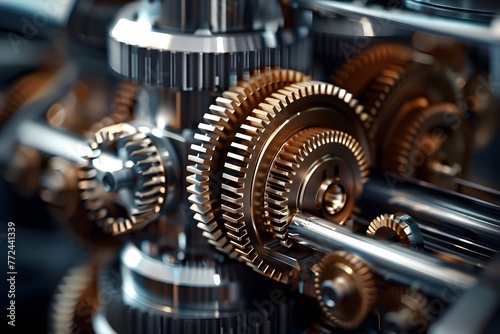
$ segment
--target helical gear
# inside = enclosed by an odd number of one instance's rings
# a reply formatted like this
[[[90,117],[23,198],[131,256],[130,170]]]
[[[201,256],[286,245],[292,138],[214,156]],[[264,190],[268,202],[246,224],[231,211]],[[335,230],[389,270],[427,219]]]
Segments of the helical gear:
[[[368,173],[366,160],[361,145],[351,136],[343,132],[321,128],[307,128],[294,135],[284,143],[271,165],[270,171],[266,182],[264,199],[265,203],[266,216],[277,238],[287,245],[288,223],[288,218],[293,211],[297,210],[300,195],[297,189],[305,180],[301,179],[315,161],[325,158],[325,153],[350,159],[352,170],[355,174],[355,182],[366,182]],[[335,218],[335,223],[344,224],[350,216],[354,202],[352,198],[351,204],[343,210],[345,213]]]
[[[367,236],[372,237],[376,237],[378,233],[384,230],[388,230],[395,234],[403,246],[415,248],[423,250],[424,244],[423,236],[416,222],[411,219],[408,215],[398,214],[383,214],[372,220],[367,229]]]
[[[316,265],[314,282],[316,297],[324,314],[328,320],[342,328],[351,329],[358,327],[371,311],[376,301],[377,294],[374,280],[369,266],[359,257],[353,254],[343,251],[337,251],[326,256]],[[338,277],[344,277],[350,286],[349,294],[344,300],[332,307],[326,304],[322,289],[322,284],[328,280],[333,280]]]
[[[283,142],[296,132],[311,127],[321,127],[343,131],[353,136],[358,140],[363,139],[364,133],[362,122],[359,118],[362,108],[345,90],[329,84],[318,82],[306,82],[288,86],[271,95],[253,111],[236,135],[225,166],[222,200],[223,217],[230,241],[235,246],[240,258],[257,271],[278,281],[288,282],[297,272],[281,261],[276,261],[269,253],[274,252],[265,245],[266,241],[274,241],[273,232],[265,216],[264,186],[267,178],[267,171]],[[361,141],[364,149],[367,144]]]
[[[90,141],[91,152],[87,157],[88,163],[80,169],[78,186],[80,190],[80,196],[89,214],[90,220],[95,222],[104,234],[118,235],[126,232],[143,228],[157,218],[162,208],[167,191],[166,180],[166,173],[161,156],[157,148],[147,134],[137,131],[133,126],[123,123],[104,128],[96,133],[94,139]],[[113,145],[121,145],[126,153],[126,158],[133,163],[136,178],[133,189],[133,200],[127,214],[112,215],[107,199],[103,196],[105,190],[99,177],[100,172],[95,165],[96,160],[100,158],[103,151]]]
[[[191,193],[189,200],[192,204],[191,208],[195,213],[194,218],[199,222],[198,227],[203,230],[204,235],[217,249],[234,257],[236,254],[233,246],[228,240],[223,226],[220,198],[220,193],[213,189],[220,189],[221,185],[222,167],[225,163],[228,151],[238,129],[255,107],[267,97],[278,90],[290,84],[303,81],[308,78],[304,74],[290,70],[274,69],[253,76],[247,81],[239,81],[237,86],[232,87],[216,100],[216,104],[210,107],[210,112],[204,115],[205,122],[199,125],[200,133],[194,136],[201,143],[191,146],[197,155],[190,155],[189,159],[195,165],[187,166],[188,174],[187,181],[190,185],[187,191]]]

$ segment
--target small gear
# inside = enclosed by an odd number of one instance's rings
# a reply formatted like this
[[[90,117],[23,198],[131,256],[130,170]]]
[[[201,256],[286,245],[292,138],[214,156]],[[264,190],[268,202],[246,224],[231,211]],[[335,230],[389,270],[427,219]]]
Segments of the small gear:
[[[162,158],[157,148],[148,134],[137,131],[133,126],[123,123],[110,126],[98,131],[90,142],[91,153],[86,157],[88,162],[79,172],[79,179],[78,186],[80,190],[80,196],[86,208],[89,212],[89,218],[106,234],[118,235],[126,232],[143,228],[157,218],[163,206],[167,190],[166,182],[167,178]],[[117,214],[111,214],[111,210],[103,194],[113,192],[118,192],[116,188],[120,181],[115,179],[112,173],[107,172],[102,176],[101,166],[97,167],[103,157],[103,151],[110,149],[113,145],[117,145],[117,151],[124,163],[121,169],[116,173],[123,173],[125,182],[132,182],[124,196],[127,203],[123,208],[128,213],[117,212]],[[106,190],[104,185],[111,189]]]
[[[308,211],[330,219],[339,224],[345,224],[351,215],[357,193],[358,184],[366,182],[368,173],[366,161],[361,145],[352,137],[340,131],[318,128],[307,128],[295,134],[285,142],[272,163],[266,183],[264,199],[267,218],[274,231],[276,237],[281,240],[287,247],[288,218],[292,212],[299,208],[303,211]],[[321,191],[308,192],[310,186]],[[306,204],[310,198],[312,202],[308,208]],[[346,193],[355,195],[347,198]],[[315,171],[310,171],[313,165]],[[319,173],[319,177],[313,176]]]
[[[324,257],[317,265],[315,271],[315,289],[316,297],[324,314],[328,320],[342,328],[351,329],[358,327],[371,311],[376,301],[377,294],[374,280],[369,266],[359,257],[353,254],[343,251],[337,251]]]
[[[425,332],[430,322],[433,317],[429,313],[427,298],[419,292],[412,289],[399,286],[393,286],[388,288],[381,294],[380,301],[380,308],[382,319],[381,326],[384,333],[400,333],[404,332],[411,333],[420,333]]]
[[[370,223],[366,232],[367,236],[375,238],[381,236],[385,237],[394,234],[397,236],[399,242],[404,246],[419,249],[424,249],[424,242],[422,233],[421,233],[417,223],[409,216],[404,214],[384,214],[377,217]]]
[[[199,140],[200,144],[195,144],[191,147],[198,154],[189,156],[189,160],[196,164],[186,167],[189,174],[186,181],[191,184],[187,189],[191,193],[189,200],[192,204],[191,208],[195,213],[194,218],[199,222],[198,227],[203,230],[203,234],[217,249],[234,257],[235,253],[233,245],[228,241],[223,225],[220,198],[220,193],[213,190],[221,187],[222,166],[224,165],[231,144],[239,127],[257,105],[274,92],[290,84],[303,81],[308,78],[303,74],[297,71],[276,69],[263,72],[253,76],[247,81],[240,81],[237,86],[232,87],[216,100],[216,104],[210,107],[210,112],[204,115],[205,122],[198,125],[201,133],[195,135],[195,139]]]
[[[238,253],[240,258],[257,271],[269,277],[282,282],[288,282],[297,272],[286,263],[273,257],[273,252],[288,253],[286,247],[280,248],[276,243],[272,227],[268,224],[265,212],[265,185],[268,171],[275,156],[284,142],[292,135],[306,128],[319,127],[345,132],[359,141],[363,149],[367,148],[363,124],[359,117],[363,108],[344,90],[330,84],[318,82],[305,82],[291,85],[271,95],[253,111],[236,135],[225,166],[222,200],[223,217],[228,236]]]
[[[430,105],[426,104],[409,111],[394,125],[388,135],[390,139],[386,141],[381,158],[381,165],[383,169],[401,176],[417,178],[423,180],[429,180],[431,176],[428,171],[440,170],[453,176],[463,175],[471,153],[468,143],[470,139],[470,132],[461,113],[455,105],[448,103],[437,103]]]

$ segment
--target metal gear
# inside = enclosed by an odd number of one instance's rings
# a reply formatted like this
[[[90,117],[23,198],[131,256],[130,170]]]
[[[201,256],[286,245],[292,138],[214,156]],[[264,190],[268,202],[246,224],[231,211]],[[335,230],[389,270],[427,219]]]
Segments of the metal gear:
[[[424,249],[424,243],[423,236],[415,220],[414,220],[409,216],[405,214],[384,214],[377,217],[370,223],[366,232],[367,236],[375,238],[382,237],[387,237],[394,233],[397,237],[399,242],[404,246],[419,249]]]
[[[105,127],[120,123],[128,122],[132,120],[133,112],[137,102],[137,96],[142,86],[132,82],[126,81],[121,84],[116,93],[110,114],[92,125],[89,130],[94,133]]]
[[[78,173],[79,179],[78,186],[80,190],[80,196],[89,214],[89,218],[106,234],[116,235],[143,228],[157,218],[163,206],[167,193],[167,172],[160,153],[148,134],[137,131],[133,126],[123,123],[110,126],[100,130],[90,142],[91,153],[87,156],[88,162]],[[132,191],[127,193],[125,197],[129,202],[126,206],[127,214],[119,213],[112,215],[107,198],[102,196],[107,192],[118,192],[120,182],[133,182]],[[118,145],[117,150],[124,161],[124,166],[119,169],[104,174],[95,166],[99,164],[100,159],[104,157],[102,152],[114,145]],[[122,175],[113,176],[114,171]]]
[[[341,225],[345,224],[351,216],[355,200],[357,184],[366,182],[368,174],[366,159],[361,146],[353,137],[340,131],[318,128],[307,128],[295,134],[284,143],[272,163],[266,182],[264,198],[265,204],[266,217],[276,236],[285,246],[290,246],[288,239],[288,217],[295,211],[299,209],[325,217]]]
[[[308,55],[303,51],[308,49],[307,29],[267,29],[263,26],[256,31],[251,25],[241,30],[230,31],[210,31],[210,26],[191,30],[184,26],[170,27],[168,20],[157,16],[161,14],[157,13],[151,17],[147,17],[152,11],[157,11],[160,5],[172,5],[168,2],[150,4],[146,2],[142,6],[151,6],[146,13],[141,12],[141,4],[135,3],[124,6],[117,16],[118,18],[111,28],[109,37],[110,67],[129,80],[150,86],[193,91],[210,91],[223,90],[255,71],[266,68],[280,67],[306,71],[308,66],[307,61]],[[224,1],[222,6],[234,6],[234,8],[245,8],[257,2]],[[257,14],[261,16],[274,13],[273,9],[280,8],[278,1],[265,1],[268,10]],[[251,17],[257,13],[247,12],[249,16],[237,23],[247,23],[252,20],[267,19],[263,17]],[[282,19],[281,15],[267,23],[271,26],[277,25],[276,19]],[[228,18],[229,27],[230,21],[237,17],[233,11],[233,16]],[[164,8],[162,14],[174,13]],[[146,24],[137,17],[152,21]],[[210,2],[206,8],[210,9],[214,6]],[[221,16],[220,12],[211,15]],[[183,11],[184,15],[191,12]]]
[[[275,259],[272,254],[291,252],[285,247],[277,245],[272,228],[267,221],[264,198],[268,169],[283,143],[292,135],[306,128],[319,127],[346,132],[359,141],[364,150],[368,145],[364,139],[364,128],[358,116],[363,110],[347,91],[330,84],[318,82],[305,82],[291,85],[271,95],[253,111],[236,135],[225,166],[222,200],[223,217],[228,236],[242,260],[257,271],[269,277],[282,282],[287,282],[297,273],[291,264]],[[358,183],[355,193],[360,191],[362,184]]]
[[[379,76],[382,71],[389,69],[393,69],[397,70],[405,66],[411,61],[415,54],[410,48],[402,45],[384,43],[368,48],[345,64],[336,72],[332,80],[334,84],[345,89],[352,94],[357,99],[363,99],[363,93],[372,82]]]
[[[0,129],[4,126],[16,111],[25,103],[39,94],[50,81],[56,73],[58,71],[52,70],[43,70],[37,72],[31,73],[18,80],[9,90],[5,98],[5,104],[3,109],[0,113]]]
[[[377,294],[374,280],[369,266],[359,257],[353,254],[343,251],[337,251],[324,257],[317,265],[315,269],[315,289],[316,297],[324,314],[328,320],[342,328],[351,329],[358,327],[371,311],[376,301]]]
[[[98,270],[100,266],[99,262],[94,260],[75,267],[70,269],[68,273],[64,276],[57,288],[51,304],[51,334],[94,333],[92,328],[91,315],[97,310],[98,306],[96,278]]]
[[[383,333],[399,333],[403,332],[412,333],[421,333],[425,331],[432,317],[429,313],[427,298],[419,292],[412,289],[399,286],[394,286],[386,289],[381,295],[380,301],[381,321],[381,325]]]
[[[469,145],[471,134],[460,111],[455,105],[448,103],[436,103],[431,105],[425,100],[415,101],[416,108],[410,108],[390,129],[387,135],[381,157],[381,165],[383,169],[401,176],[421,179],[444,185],[445,180],[438,180],[444,176],[454,177],[466,174],[466,167],[471,153]],[[431,171],[438,175],[433,180]]]
[[[204,115],[205,122],[199,125],[200,133],[195,135],[195,139],[199,140],[200,144],[193,144],[192,149],[198,154],[189,156],[189,160],[196,164],[186,167],[189,174],[186,181],[191,185],[187,188],[190,195],[189,200],[192,204],[191,208],[195,213],[194,218],[199,222],[198,227],[203,230],[203,234],[217,249],[233,257],[237,256],[233,246],[227,239],[226,231],[223,226],[220,197],[220,192],[213,189],[221,189],[221,174],[230,146],[240,126],[251,113],[266,97],[290,84],[303,81],[308,78],[302,73],[290,70],[274,69],[253,76],[247,81],[239,81],[237,86],[232,87],[216,100],[216,104],[210,107],[210,112]]]

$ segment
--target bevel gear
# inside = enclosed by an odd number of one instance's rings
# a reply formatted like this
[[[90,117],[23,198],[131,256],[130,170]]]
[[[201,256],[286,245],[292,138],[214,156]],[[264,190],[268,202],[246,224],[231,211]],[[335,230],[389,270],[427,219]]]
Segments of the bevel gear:
[[[324,314],[328,320],[340,327],[348,329],[352,329],[358,327],[364,320],[371,311],[376,301],[377,293],[374,281],[370,267],[359,257],[353,254],[343,251],[337,251],[324,257],[315,267],[315,279],[314,284],[316,297]]]
[[[204,115],[205,122],[199,125],[200,133],[195,135],[195,139],[199,140],[200,144],[193,144],[192,148],[196,155],[190,155],[189,160],[195,164],[187,167],[188,174],[187,181],[190,185],[187,189],[190,194],[189,200],[192,204],[191,208],[194,212],[194,218],[199,222],[198,227],[203,230],[203,234],[208,240],[213,245],[219,250],[228,254],[232,257],[236,256],[233,245],[227,240],[226,232],[223,226],[220,198],[220,190],[221,185],[222,167],[226,161],[228,151],[237,131],[246,118],[266,97],[290,84],[307,80],[306,76],[300,72],[281,69],[276,69],[263,72],[253,76],[247,81],[239,81],[237,86],[230,87],[222,96],[216,99],[215,105],[210,106],[210,112]]]
[[[288,239],[288,218],[291,214],[299,209],[325,217],[341,225],[345,224],[351,216],[353,210],[358,184],[366,182],[368,173],[366,161],[361,145],[351,136],[343,132],[322,128],[307,128],[295,134],[284,143],[271,165],[266,183],[264,196],[266,216],[277,238],[281,240],[284,245],[290,246]]]
[[[164,165],[161,154],[149,134],[140,132],[134,127],[125,123],[114,125],[101,129],[90,142],[91,153],[86,157],[88,161],[86,165],[80,169],[78,186],[80,190],[80,196],[91,220],[106,234],[116,235],[142,228],[158,218],[167,194],[167,171]],[[121,159],[122,166],[114,166],[115,170],[105,171],[106,163],[100,164],[102,158],[106,158],[103,153],[113,148],[113,145]],[[106,192],[111,193],[114,200],[118,202],[121,196],[127,203],[121,207],[111,205],[105,196]],[[111,212],[114,210],[127,212]]]
[[[368,227],[366,234],[370,237],[377,238],[382,237],[382,238],[390,236],[391,234],[395,234],[399,242],[404,246],[419,249],[424,249],[424,242],[422,233],[421,233],[417,223],[410,216],[403,214],[383,214],[372,220]]]
[[[223,217],[229,238],[242,260],[257,271],[269,277],[282,282],[287,282],[297,273],[293,265],[276,259],[273,254],[282,254],[296,251],[279,245],[265,214],[265,185],[269,169],[282,144],[296,133],[307,128],[318,127],[333,129],[347,133],[359,141],[364,150],[367,146],[363,125],[359,118],[362,108],[345,90],[330,84],[318,82],[306,82],[291,85],[271,95],[253,111],[236,135],[225,166],[222,200]],[[358,183],[355,193],[359,192],[362,184]]]

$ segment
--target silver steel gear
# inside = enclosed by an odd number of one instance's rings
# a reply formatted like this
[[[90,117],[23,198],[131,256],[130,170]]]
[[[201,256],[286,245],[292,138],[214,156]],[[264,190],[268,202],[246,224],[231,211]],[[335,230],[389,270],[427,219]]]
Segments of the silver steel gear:
[[[290,246],[288,239],[288,217],[297,210],[307,211],[329,219],[341,225],[345,224],[351,216],[355,199],[357,195],[355,191],[358,183],[366,183],[368,174],[367,164],[361,145],[351,136],[340,131],[321,128],[307,128],[295,134],[284,143],[271,165],[265,187],[265,209],[268,222],[273,229],[276,237],[281,240],[284,245]]]
[[[248,25],[240,22],[232,30],[224,25],[234,21],[236,17],[241,17],[246,22],[250,20],[259,21],[279,7],[279,3],[274,1],[259,2],[259,6],[271,6],[269,10],[261,9],[260,13],[246,12],[238,10],[257,4],[257,1],[233,1],[229,3],[222,3],[223,6],[234,6],[239,14],[229,15],[226,22],[217,28],[213,23],[202,24],[198,23],[198,27],[192,29],[182,24],[171,26],[172,21],[162,17],[171,15],[167,9],[169,2],[150,4],[144,1],[142,6],[138,3],[126,5],[120,12],[110,31],[109,42],[109,59],[111,68],[127,79],[144,85],[190,91],[205,91],[224,90],[258,69],[279,67],[307,71],[308,65],[306,50],[308,31],[307,27],[288,29],[279,29],[281,14],[259,24]],[[220,5],[212,1],[206,9],[210,11]],[[214,15],[228,15],[216,12]],[[199,7],[198,3],[190,6]],[[186,11],[178,15],[186,15]],[[144,20],[136,20],[139,16]],[[185,19],[192,20],[193,16]]]
[[[377,294],[375,283],[370,267],[358,256],[344,251],[337,251],[324,257],[315,267],[315,280],[314,282],[316,297],[324,314],[328,320],[340,327],[348,329],[352,329],[358,327],[371,311],[376,302]]]
[[[289,295],[284,293],[278,304],[270,294],[279,286],[235,262],[215,253],[190,257],[189,253],[184,260],[179,260],[175,252],[160,251],[154,255],[144,253],[137,244],[127,243],[124,248],[119,265],[115,262],[104,268],[99,281],[101,305],[100,312],[94,316],[100,323],[104,323],[119,333],[205,333],[209,334],[224,333],[242,334],[247,333],[287,333],[299,327],[301,322],[311,314],[301,313],[302,319],[298,319],[299,309],[305,309],[305,305],[315,306],[309,300],[305,301],[299,294]],[[265,307],[260,307],[260,302],[265,300]],[[304,321],[303,326],[308,322]]]
[[[80,192],[80,196],[91,220],[106,234],[118,235],[127,232],[143,228],[157,218],[164,204],[167,194],[167,173],[162,156],[166,153],[160,153],[149,134],[140,132],[134,127],[125,123],[114,125],[101,129],[90,142],[91,153],[87,156],[88,162],[78,173],[79,178],[78,185]],[[113,145],[117,146],[116,151],[121,157],[121,167],[105,161],[106,156],[104,152],[110,149]],[[110,212],[117,207],[112,208],[109,202],[110,195],[106,196],[106,192],[113,194],[113,200],[119,202],[119,195],[127,204],[122,206],[126,213]],[[108,170],[111,166],[115,169]]]
[[[272,255],[290,253],[287,247],[279,246],[265,214],[265,185],[268,171],[275,156],[284,142],[292,135],[306,128],[319,127],[334,129],[348,133],[359,141],[364,150],[367,146],[363,125],[358,116],[363,110],[347,91],[333,85],[319,82],[306,82],[291,85],[271,95],[253,111],[236,135],[225,166],[222,200],[223,217],[228,236],[242,260],[257,271],[269,277],[282,282],[287,282],[297,273],[293,265],[277,259]],[[357,186],[356,193],[362,188],[361,181]]]
[[[199,125],[200,133],[194,136],[200,143],[193,144],[192,148],[196,155],[190,155],[189,160],[195,164],[187,167],[188,174],[187,181],[190,185],[187,189],[190,194],[189,200],[192,204],[191,208],[194,212],[194,218],[199,222],[198,227],[203,230],[203,234],[217,249],[234,257],[236,256],[233,245],[227,240],[226,232],[223,226],[220,196],[222,169],[232,142],[240,126],[251,113],[266,97],[290,84],[303,81],[308,78],[303,73],[290,70],[275,69],[256,74],[247,81],[239,81],[237,86],[230,87],[210,108],[210,112],[204,115],[205,122]]]

